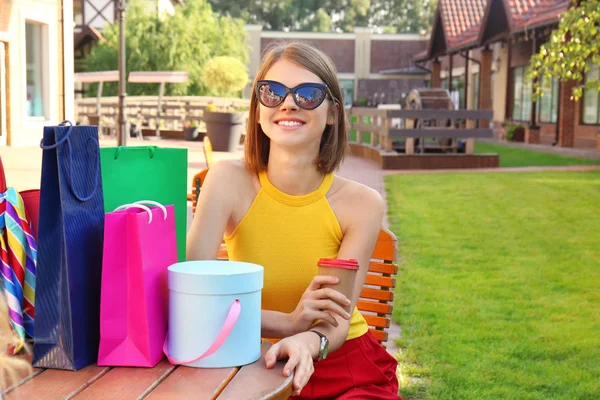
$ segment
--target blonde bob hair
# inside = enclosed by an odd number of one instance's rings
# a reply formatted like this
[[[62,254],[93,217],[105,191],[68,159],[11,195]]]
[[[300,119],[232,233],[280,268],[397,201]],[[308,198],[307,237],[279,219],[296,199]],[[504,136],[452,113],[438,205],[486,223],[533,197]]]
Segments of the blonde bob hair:
[[[257,173],[267,168],[270,145],[270,140],[263,131],[258,120],[258,112],[259,102],[255,90],[257,81],[262,80],[273,64],[282,59],[292,62],[304,68],[318,76],[328,86],[328,97],[332,97],[333,102],[331,110],[336,120],[334,124],[326,126],[321,140],[319,154],[315,161],[315,165],[319,172],[325,174],[333,172],[339,167],[348,151],[347,122],[343,104],[343,95],[338,81],[336,68],[330,58],[323,52],[307,44],[300,42],[285,42],[272,44],[265,51],[262,62],[255,79],[251,96],[247,131],[245,141],[245,158],[247,167],[250,172]]]

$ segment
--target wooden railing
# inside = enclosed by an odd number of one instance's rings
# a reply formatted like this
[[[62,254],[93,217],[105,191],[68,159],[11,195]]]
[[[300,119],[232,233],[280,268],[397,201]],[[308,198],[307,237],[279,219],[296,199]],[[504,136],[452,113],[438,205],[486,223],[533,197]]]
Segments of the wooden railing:
[[[213,104],[218,107],[229,106],[248,109],[250,101],[246,99],[192,96],[177,96],[163,97],[159,113],[158,106],[158,96],[132,96],[126,98],[126,116],[129,124],[135,124],[139,127],[173,131],[183,131],[185,121],[203,130],[203,112],[208,104]],[[85,124],[100,125],[105,133],[115,131],[118,123],[118,97],[104,97],[99,99],[99,105],[96,98],[83,98],[75,99],[76,121]]]
[[[389,110],[359,107],[350,109],[351,120],[355,121],[351,125],[351,129],[357,133],[355,143],[367,144],[384,152],[402,152],[408,155],[415,154],[415,150],[422,155],[429,150],[446,150],[452,152],[457,152],[457,139],[466,139],[465,154],[472,154],[474,150],[474,139],[493,137],[493,130],[489,128],[476,128],[478,120],[491,120],[494,112],[490,110],[455,110],[435,109],[413,110]],[[370,139],[365,143],[364,134],[371,134]],[[416,140],[420,146],[415,149]]]

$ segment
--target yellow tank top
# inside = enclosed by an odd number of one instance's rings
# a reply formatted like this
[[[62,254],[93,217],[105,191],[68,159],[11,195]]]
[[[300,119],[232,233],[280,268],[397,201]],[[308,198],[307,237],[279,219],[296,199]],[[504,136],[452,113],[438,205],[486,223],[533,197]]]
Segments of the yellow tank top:
[[[337,258],[343,234],[338,221],[325,196],[333,183],[334,174],[327,174],[317,191],[305,195],[297,196],[288,195],[276,188],[268,179],[266,170],[259,174],[261,188],[248,211],[230,236],[224,236],[230,260],[255,263],[264,267],[264,286],[262,292],[262,309],[289,313],[294,310],[302,295],[318,271],[317,263],[320,258]],[[361,336],[368,331],[368,325],[356,307],[352,315],[347,340]]]

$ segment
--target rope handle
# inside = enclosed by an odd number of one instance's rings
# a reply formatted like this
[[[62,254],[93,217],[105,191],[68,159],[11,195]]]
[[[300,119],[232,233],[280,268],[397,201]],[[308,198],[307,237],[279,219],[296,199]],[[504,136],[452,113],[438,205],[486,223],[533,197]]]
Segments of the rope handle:
[[[229,311],[222,328],[215,340],[205,352],[199,356],[188,360],[177,360],[169,355],[168,346],[168,332],[163,347],[163,351],[164,353],[172,364],[189,364],[207,357],[211,355],[219,349],[226,340],[237,321],[241,312],[241,304],[239,299],[235,299],[229,310]]]
[[[78,193],[73,182],[73,162],[72,155],[73,151],[71,147],[70,136],[73,131],[73,124],[69,121],[63,121],[57,127],[62,127],[68,124],[69,128],[64,137],[52,145],[43,145],[43,138],[40,143],[40,147],[44,150],[50,150],[58,148],[64,141],[69,149],[68,155],[69,153],[68,171],[71,191],[73,194],[79,201],[84,202],[92,198],[95,194],[98,188],[98,184],[100,172],[100,160],[99,153],[97,153],[96,165],[96,169],[94,173],[94,185],[91,193],[85,196]],[[99,148],[99,144],[98,140],[92,137],[88,137],[88,141],[92,141],[95,145],[96,148]],[[54,127],[55,136],[57,134],[56,127]]]
[[[157,202],[148,200],[142,200],[136,202],[119,206],[113,211],[125,210],[131,208],[138,208],[142,209],[148,213],[149,217],[148,225],[150,224],[153,218],[151,209],[142,203],[146,203],[154,205],[158,207],[163,211],[164,219],[165,221],[167,218],[167,211],[165,207],[161,204]]]

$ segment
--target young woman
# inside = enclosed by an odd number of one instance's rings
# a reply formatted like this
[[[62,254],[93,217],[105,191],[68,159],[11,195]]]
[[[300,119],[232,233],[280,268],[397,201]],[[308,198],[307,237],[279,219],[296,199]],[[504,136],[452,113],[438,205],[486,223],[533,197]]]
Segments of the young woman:
[[[254,83],[243,161],[223,161],[211,167],[203,187],[188,239],[187,256],[188,260],[214,259],[224,235],[230,259],[255,263],[264,266],[264,287],[262,293],[262,337],[280,339],[265,356],[266,367],[273,367],[277,359],[289,359],[282,372],[287,376],[294,372],[293,393],[297,399],[339,398],[350,399],[397,399],[396,362],[368,331],[367,324],[355,306],[366,276],[370,258],[381,227],[384,205],[382,198],[375,190],[334,175],[347,151],[347,123],[335,67],[325,54],[305,44],[289,43],[274,46],[266,53]],[[338,291],[321,286],[336,283],[337,278],[317,275],[317,263],[320,258],[358,259],[359,267],[354,298],[348,299]]]

